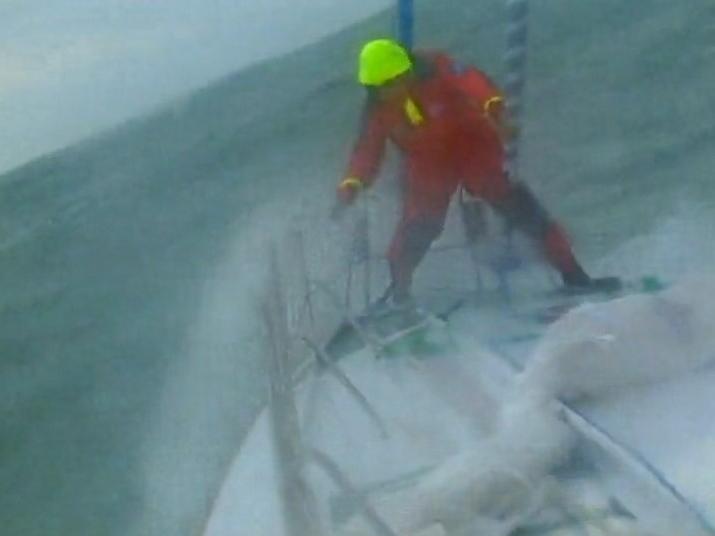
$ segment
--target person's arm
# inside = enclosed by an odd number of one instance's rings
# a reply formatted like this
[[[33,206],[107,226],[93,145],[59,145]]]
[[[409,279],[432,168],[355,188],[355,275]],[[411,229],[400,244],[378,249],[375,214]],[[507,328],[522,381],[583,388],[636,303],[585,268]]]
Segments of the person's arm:
[[[497,131],[505,142],[514,134],[514,128],[509,122],[504,95],[500,88],[482,71],[471,65],[461,65],[446,54],[438,53],[431,56],[432,61],[438,71],[443,75],[451,79],[460,93],[466,97],[468,103],[476,112],[480,116],[487,120]]]
[[[474,107],[499,133],[505,142],[514,135],[514,126],[510,123],[507,112],[505,98],[502,92],[485,73],[471,66],[463,70],[458,79],[458,83],[470,98]]]
[[[387,132],[379,114],[369,103],[364,112],[362,129],[353,149],[346,172],[337,189],[338,201],[345,206],[351,204],[362,190],[369,187],[375,180],[384,156],[387,137]]]

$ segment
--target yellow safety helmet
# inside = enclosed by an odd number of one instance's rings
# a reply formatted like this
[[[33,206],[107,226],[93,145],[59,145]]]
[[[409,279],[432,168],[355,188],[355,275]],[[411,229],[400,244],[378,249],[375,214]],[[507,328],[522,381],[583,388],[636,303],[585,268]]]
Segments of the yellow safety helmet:
[[[406,49],[396,42],[389,39],[378,39],[368,42],[362,49],[359,60],[359,82],[366,86],[378,86],[412,69],[412,61]]]

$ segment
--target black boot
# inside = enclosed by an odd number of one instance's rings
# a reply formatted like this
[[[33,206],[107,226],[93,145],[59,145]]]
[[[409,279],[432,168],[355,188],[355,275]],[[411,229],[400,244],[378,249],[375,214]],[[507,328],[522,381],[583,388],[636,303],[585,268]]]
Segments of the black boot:
[[[607,277],[593,278],[586,273],[581,266],[577,264],[572,270],[561,274],[564,283],[568,291],[577,293],[582,292],[615,292],[621,290],[623,285],[620,278],[611,276]]]
[[[585,288],[591,285],[592,280],[580,265],[576,264],[574,268],[568,271],[560,273],[564,284],[568,288]]]

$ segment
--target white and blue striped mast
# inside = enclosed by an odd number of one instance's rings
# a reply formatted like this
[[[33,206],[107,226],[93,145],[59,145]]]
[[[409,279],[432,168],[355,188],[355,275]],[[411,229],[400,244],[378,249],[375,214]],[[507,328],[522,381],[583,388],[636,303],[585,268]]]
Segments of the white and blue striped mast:
[[[528,0],[506,0],[507,28],[504,60],[506,73],[505,74],[504,91],[509,123],[513,127],[511,136],[505,146],[505,171],[511,181],[521,180],[519,166],[524,107],[524,95],[526,84],[526,73],[528,42],[528,30],[529,8]],[[512,233],[510,228],[506,236],[504,256],[502,260],[495,265],[500,288],[509,301],[511,293],[508,278],[509,272],[517,269],[520,264],[512,246]]]
[[[526,84],[526,70],[528,39],[528,29],[529,7],[528,0],[506,0],[507,16],[507,29],[505,58],[506,70],[506,76],[504,88],[507,108],[510,120],[514,127],[514,133],[506,148],[506,170],[512,180],[516,180],[520,177],[518,168],[524,107],[524,92]]]

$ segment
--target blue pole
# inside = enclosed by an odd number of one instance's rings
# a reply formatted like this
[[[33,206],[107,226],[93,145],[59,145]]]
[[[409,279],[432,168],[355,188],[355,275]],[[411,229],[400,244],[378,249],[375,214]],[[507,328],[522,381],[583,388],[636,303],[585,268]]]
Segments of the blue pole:
[[[414,4],[413,0],[398,0],[398,38],[403,45],[408,49],[413,48],[414,36]]]

